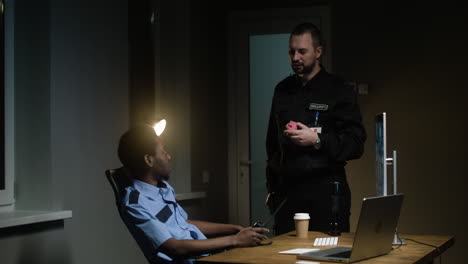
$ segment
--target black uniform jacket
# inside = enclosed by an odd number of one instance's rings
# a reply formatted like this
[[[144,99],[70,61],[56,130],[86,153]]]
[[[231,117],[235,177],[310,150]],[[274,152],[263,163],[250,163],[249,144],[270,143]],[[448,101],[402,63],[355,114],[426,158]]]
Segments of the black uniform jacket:
[[[356,159],[362,156],[366,137],[366,133],[361,121],[361,116],[355,93],[352,87],[345,85],[344,80],[327,72],[323,68],[303,87],[300,80],[295,74],[287,77],[276,86],[272,103],[268,128],[266,144],[268,159],[268,169],[275,174],[302,175],[324,168],[335,169],[342,169],[348,160]],[[318,150],[312,146],[307,147],[295,145],[283,133],[286,124],[290,121],[300,122],[310,127],[314,127],[317,116],[318,126],[322,128],[322,132],[319,136],[321,141],[321,146]]]

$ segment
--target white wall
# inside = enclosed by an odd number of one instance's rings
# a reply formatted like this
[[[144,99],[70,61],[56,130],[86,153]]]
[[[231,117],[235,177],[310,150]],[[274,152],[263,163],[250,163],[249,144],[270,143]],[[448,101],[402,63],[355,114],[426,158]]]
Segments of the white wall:
[[[50,30],[51,42],[51,90],[50,111],[52,187],[55,195],[52,206],[73,209],[73,219],[65,221],[65,236],[71,251],[69,256],[78,263],[127,263],[133,259],[145,260],[120,220],[113,205],[114,199],[109,185],[104,176],[105,169],[118,167],[120,164],[116,155],[117,141],[128,125],[128,42],[126,1],[64,1],[57,0],[51,2]]]
[[[65,220],[63,226],[59,223],[7,230],[2,230],[0,237],[0,253],[3,263],[117,263],[145,262],[143,255],[119,218],[115,207],[113,194],[104,174],[105,169],[120,166],[115,150],[119,137],[128,127],[128,61],[127,2],[123,0],[115,1],[52,1],[16,0],[15,4],[16,10],[15,54],[16,108],[16,152],[17,209],[69,209],[73,211],[73,218]]]
[[[104,175],[104,170],[120,166],[116,153],[119,136],[127,129],[129,122],[128,16],[127,0],[71,1],[52,0],[46,1],[16,0],[15,72],[16,90],[16,129],[17,209],[65,209],[73,211],[73,219],[46,224],[0,230],[0,252],[2,264],[45,263],[146,263],[145,258],[117,214],[111,189]],[[222,56],[207,58],[201,50],[223,49],[205,29],[211,22],[201,15],[194,18],[188,17],[176,27],[184,30],[183,41],[197,39],[196,49],[184,42],[174,46],[169,37],[164,40],[161,60],[165,79],[160,81],[169,88],[174,84],[182,86],[194,83],[198,92],[191,94],[193,102],[184,109],[180,107],[173,112],[187,111],[189,118],[201,120],[192,126],[191,143],[194,147],[189,154],[195,159],[188,170],[192,171],[196,191],[208,191],[208,199],[183,201],[182,205],[193,219],[223,221],[227,218],[226,175],[226,125],[225,92],[222,87],[226,75],[218,74],[213,78],[210,60],[224,65]],[[164,36],[173,36],[177,33],[172,26],[169,16],[162,29]],[[201,171],[207,168],[211,173],[211,181],[209,185],[201,183]],[[182,60],[184,73],[182,78],[174,68]],[[186,0],[183,5],[186,14],[194,12]],[[204,101],[206,93],[211,93],[216,100]],[[196,33],[183,25],[194,22]],[[209,37],[198,39],[199,29]],[[191,62],[192,51],[197,61]],[[209,9],[201,9],[197,11],[209,13]],[[225,15],[219,13],[220,22]],[[175,53],[166,51],[175,48]],[[183,51],[176,53],[181,46]]]

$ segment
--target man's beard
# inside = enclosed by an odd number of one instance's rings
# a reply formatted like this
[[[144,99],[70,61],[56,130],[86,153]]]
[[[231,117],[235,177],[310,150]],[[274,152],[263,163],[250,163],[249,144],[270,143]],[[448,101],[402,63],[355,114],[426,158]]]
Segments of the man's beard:
[[[302,74],[300,75],[311,73],[315,67],[316,63],[317,65],[317,61],[316,59],[313,63],[307,66],[303,66],[303,68],[301,69],[296,69],[293,67],[292,66],[293,71],[297,74]]]

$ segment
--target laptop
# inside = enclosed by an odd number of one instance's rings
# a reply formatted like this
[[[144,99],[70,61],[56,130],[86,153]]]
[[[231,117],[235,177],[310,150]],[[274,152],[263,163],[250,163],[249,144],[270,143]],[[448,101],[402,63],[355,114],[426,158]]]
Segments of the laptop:
[[[348,247],[338,247],[312,252],[308,252],[297,255],[298,259],[325,261],[341,262],[350,263],[386,254],[391,251],[394,237],[398,222],[404,196],[403,194],[392,195],[366,198],[363,199],[361,210],[355,235],[352,248]]]

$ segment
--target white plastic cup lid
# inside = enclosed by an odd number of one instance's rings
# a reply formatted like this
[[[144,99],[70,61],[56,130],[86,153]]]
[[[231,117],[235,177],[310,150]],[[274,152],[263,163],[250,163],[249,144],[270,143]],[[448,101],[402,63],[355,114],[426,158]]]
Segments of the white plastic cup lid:
[[[296,213],[294,216],[294,220],[306,220],[310,219],[310,217],[308,213]]]

